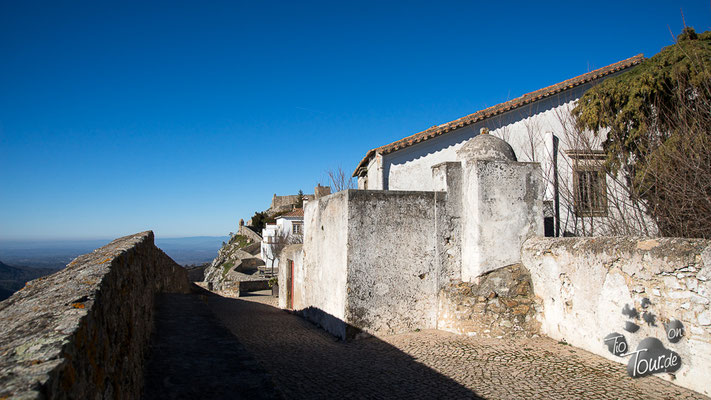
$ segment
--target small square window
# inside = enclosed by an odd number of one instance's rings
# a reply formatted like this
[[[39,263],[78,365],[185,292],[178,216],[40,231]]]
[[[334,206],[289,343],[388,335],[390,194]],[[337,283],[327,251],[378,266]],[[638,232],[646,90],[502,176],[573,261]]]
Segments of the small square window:
[[[301,234],[302,232],[302,224],[298,223],[294,223],[293,225],[292,223],[292,233],[295,234]]]

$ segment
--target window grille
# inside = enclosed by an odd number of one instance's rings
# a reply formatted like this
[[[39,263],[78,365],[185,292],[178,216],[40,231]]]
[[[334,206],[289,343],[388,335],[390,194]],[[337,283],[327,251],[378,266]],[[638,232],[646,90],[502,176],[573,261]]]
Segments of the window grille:
[[[603,165],[603,156],[602,152],[568,152],[573,160],[573,188],[575,212],[577,216],[607,216],[608,211],[607,202],[607,197],[606,174]]]
[[[295,234],[301,234],[302,232],[302,224],[298,224],[294,223],[292,226],[292,233]]]

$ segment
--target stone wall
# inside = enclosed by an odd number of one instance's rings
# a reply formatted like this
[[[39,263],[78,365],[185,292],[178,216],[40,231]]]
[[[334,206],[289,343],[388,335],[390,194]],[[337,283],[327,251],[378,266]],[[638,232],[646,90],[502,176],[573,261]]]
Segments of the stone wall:
[[[270,214],[291,210],[293,206],[297,204],[299,200],[299,195],[292,195],[278,196],[274,194],[269,210],[268,210]],[[311,194],[304,194],[303,197],[304,200],[313,200],[315,195]]]
[[[362,332],[373,334],[390,334],[435,327],[439,278],[436,239],[436,205],[445,202],[445,194],[441,192],[399,192],[347,190],[322,198],[308,202],[305,209],[305,235],[303,247],[303,268],[295,268],[294,293],[294,308],[335,335],[344,339],[357,336]]]
[[[711,374],[711,313],[709,306],[711,299],[711,241],[673,238],[647,239],[619,237],[599,237],[595,238],[534,238],[525,242],[522,252],[522,262],[530,271],[535,294],[542,299],[543,309],[539,317],[542,333],[613,360],[630,365],[639,362],[639,354],[617,356],[639,350],[638,346],[656,342],[661,345],[660,354],[672,355],[671,350],[681,362],[680,369],[657,374],[677,384],[707,395],[711,394],[708,378]],[[637,373],[646,367],[642,364],[637,364]]]
[[[444,200],[440,196],[436,201],[436,232],[437,236],[436,243],[436,255],[439,272],[439,278],[438,289],[440,290],[451,281],[461,279],[461,257],[462,209],[461,176],[461,162],[449,162],[433,166],[432,171],[436,191],[444,192]]]
[[[435,200],[444,201],[445,194],[440,192],[401,192],[348,190],[348,264],[346,322],[368,333],[383,334],[393,334],[422,329],[433,329],[436,323],[438,274],[436,261]]]
[[[342,338],[346,338],[345,308],[346,304],[347,251],[348,229],[348,191],[343,191],[306,203],[304,211],[303,280],[295,282],[294,292],[300,294],[295,297],[294,310],[302,310],[303,315],[336,336]]]
[[[284,268],[279,268],[278,273],[279,288],[278,305],[281,308],[285,308],[294,309],[294,304],[300,308],[304,308],[303,290],[299,290],[292,294],[293,305],[289,306],[288,302],[290,289],[290,285],[292,285],[292,279],[294,280],[293,287],[298,288],[304,288],[304,272],[302,244],[294,244],[288,246],[283,249],[280,255],[280,259],[285,260]],[[290,260],[294,264],[293,275],[289,264]]]
[[[238,234],[245,236],[250,239],[256,243],[261,243],[262,239],[262,237],[256,232],[247,226],[243,225],[239,226]]]
[[[91,253],[78,257],[64,269],[52,275],[29,282],[22,290],[0,304],[0,398],[44,399],[139,398],[141,393],[144,355],[152,328],[154,294],[158,292],[188,292],[190,288],[186,271],[155,246],[153,232],[144,232],[118,239]]]
[[[480,277],[477,283],[452,281],[441,290],[439,296],[439,310],[437,322],[437,329],[470,336],[485,337],[531,336],[538,333],[540,324],[536,319],[536,313],[541,307],[533,293],[529,272],[519,263],[492,271]]]

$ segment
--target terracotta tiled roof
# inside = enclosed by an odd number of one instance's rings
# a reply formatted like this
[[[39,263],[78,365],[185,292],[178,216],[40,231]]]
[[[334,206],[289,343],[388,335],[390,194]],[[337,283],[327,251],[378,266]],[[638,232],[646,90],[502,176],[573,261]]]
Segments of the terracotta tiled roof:
[[[299,217],[303,218],[304,216],[304,209],[302,208],[297,208],[292,211],[288,213],[284,214],[283,214],[279,217]]]
[[[386,145],[368,151],[355,170],[352,176],[356,177],[361,170],[367,167],[369,160],[377,154],[388,154],[441,135],[493,116],[497,115],[578,86],[639,64],[644,60],[643,53],[635,56],[550,86],[526,94],[517,98],[482,110],[450,122],[436,126]]]

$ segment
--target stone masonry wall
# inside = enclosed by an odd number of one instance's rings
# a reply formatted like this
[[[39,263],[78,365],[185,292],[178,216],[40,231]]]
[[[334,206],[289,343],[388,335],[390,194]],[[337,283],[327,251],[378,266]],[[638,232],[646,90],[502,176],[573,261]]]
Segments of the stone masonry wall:
[[[539,333],[539,323],[536,319],[536,313],[540,306],[532,291],[530,273],[520,264],[514,264],[485,274],[479,278],[478,282],[472,283],[454,280],[443,287],[439,295],[439,308],[437,328],[459,334],[481,337],[505,337],[517,335],[530,336]]]
[[[244,225],[239,226],[238,234],[239,234],[247,237],[256,243],[261,243],[262,239],[260,235],[250,228]]]
[[[658,372],[658,376],[706,395],[711,394],[708,379],[711,375],[711,259],[711,241],[673,238],[646,239],[623,237],[598,237],[594,238],[533,238],[525,242],[522,251],[522,262],[530,271],[535,294],[543,300],[543,310],[539,315],[542,333],[618,362],[628,364],[628,371],[641,374],[653,366],[660,367],[658,359],[672,364],[663,364],[671,370]],[[654,346],[658,355],[649,352],[656,364],[645,359],[647,352],[633,353],[641,348],[647,349]]]
[[[154,294],[158,292],[188,292],[190,288],[186,271],[155,246],[153,232],[144,232],[118,239],[93,252],[76,258],[64,269],[52,275],[29,282],[24,288],[0,304],[0,398],[45,399],[135,399],[140,397],[142,381],[144,355],[152,328]]]
[[[294,205],[298,203],[299,197],[298,195],[292,195],[278,196],[275,194],[272,199],[269,211],[272,213],[275,213],[290,210]],[[304,194],[303,197],[304,200],[313,200],[315,195],[311,194]]]

